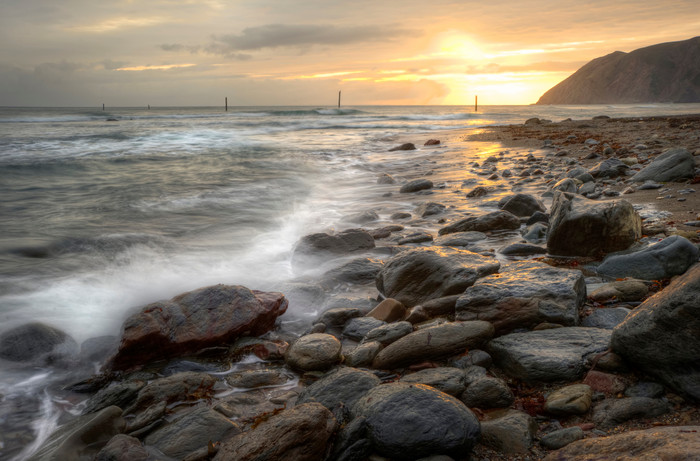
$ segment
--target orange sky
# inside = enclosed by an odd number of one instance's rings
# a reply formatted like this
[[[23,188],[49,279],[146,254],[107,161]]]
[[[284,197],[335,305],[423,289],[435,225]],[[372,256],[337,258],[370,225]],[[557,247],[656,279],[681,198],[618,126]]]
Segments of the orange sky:
[[[473,104],[476,94],[481,104],[528,104],[591,59],[617,50],[628,51],[656,43],[686,39],[700,34],[700,11],[695,0],[644,1],[558,1],[515,2],[510,0],[474,1],[422,0],[383,1],[239,0],[116,0],[108,2],[28,0],[4,0],[0,5],[0,105],[148,105],[220,105],[226,95],[231,105],[332,105],[341,89],[344,104]]]

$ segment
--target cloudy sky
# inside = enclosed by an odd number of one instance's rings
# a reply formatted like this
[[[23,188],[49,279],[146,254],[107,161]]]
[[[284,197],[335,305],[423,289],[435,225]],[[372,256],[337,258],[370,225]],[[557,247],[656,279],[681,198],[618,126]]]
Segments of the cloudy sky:
[[[473,104],[475,94],[481,104],[528,104],[591,59],[617,50],[628,51],[652,44],[687,39],[700,34],[700,9],[696,0],[539,0],[529,1],[497,0],[352,0],[109,0],[0,0],[0,106],[107,106],[220,105],[227,96],[231,105],[332,105],[342,89],[344,104]]]

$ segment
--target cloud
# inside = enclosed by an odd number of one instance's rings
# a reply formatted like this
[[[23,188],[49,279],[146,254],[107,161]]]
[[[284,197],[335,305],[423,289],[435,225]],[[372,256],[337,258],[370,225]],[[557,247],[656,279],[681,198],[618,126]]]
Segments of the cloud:
[[[125,67],[121,67],[112,70],[121,71],[134,71],[157,70],[169,70],[173,69],[186,68],[196,66],[196,64],[190,63],[180,64],[156,65],[137,66]]]

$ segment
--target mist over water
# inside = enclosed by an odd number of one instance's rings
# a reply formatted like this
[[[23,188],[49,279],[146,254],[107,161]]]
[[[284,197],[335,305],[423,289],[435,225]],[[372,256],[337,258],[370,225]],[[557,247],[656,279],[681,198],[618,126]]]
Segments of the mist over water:
[[[471,206],[451,185],[469,179],[465,167],[487,147],[463,142],[447,143],[437,151],[386,152],[401,142],[414,142],[419,146],[430,137],[446,138],[442,130],[468,130],[491,124],[521,123],[533,116],[557,121],[566,118],[589,118],[596,115],[637,116],[700,112],[700,105],[653,105],[645,106],[487,106],[474,113],[472,107],[446,106],[318,108],[302,107],[199,108],[108,109],[0,108],[0,333],[32,320],[58,327],[80,342],[101,335],[115,334],[132,308],[215,283],[238,284],[260,290],[283,290],[286,283],[309,273],[292,266],[289,259],[295,242],[304,234],[355,227],[346,217],[372,208],[381,216],[375,227],[388,224],[391,213],[414,210],[416,197],[384,196],[391,188],[376,185],[377,174],[388,173],[406,179],[418,168],[434,168],[438,179],[448,185],[429,199],[467,209]],[[50,385],[66,378],[56,371],[2,365],[0,372],[0,425],[7,427],[24,395],[35,397],[22,421],[37,434],[48,433],[57,423],[56,401],[51,405]],[[313,318],[318,307],[291,303],[287,317]]]

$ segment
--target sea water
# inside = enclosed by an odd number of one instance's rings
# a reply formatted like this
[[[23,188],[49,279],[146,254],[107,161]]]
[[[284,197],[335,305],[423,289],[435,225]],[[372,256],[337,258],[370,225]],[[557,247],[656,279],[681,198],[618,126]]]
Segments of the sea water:
[[[218,107],[118,108],[0,108],[0,333],[27,322],[40,321],[65,331],[79,343],[91,337],[116,334],[131,309],[193,289],[217,283],[238,284],[254,289],[278,290],[302,274],[289,262],[294,243],[305,234],[354,227],[344,218],[369,209],[380,210],[381,219],[412,204],[389,198],[375,184],[379,173],[410,175],[418,160],[428,162],[419,151],[387,152],[401,142],[421,143],[431,137],[441,138],[446,130],[468,131],[492,124],[521,123],[531,117],[551,119],[682,114],[700,112],[700,105],[632,105],[628,106],[483,106],[476,112],[468,106],[401,106],[324,108],[304,107]],[[16,427],[29,446],[15,457],[21,459],[31,452],[31,441],[41,441],[65,413],[77,412],[73,402],[60,402],[50,389],[65,378],[57,370],[23,367],[4,361],[0,365],[0,426],[3,433]],[[479,145],[445,145],[454,168],[469,160],[463,152],[478,154]],[[289,318],[313,318],[319,306],[291,304]],[[0,442],[0,458],[7,454]],[[25,395],[33,404],[22,404]]]

